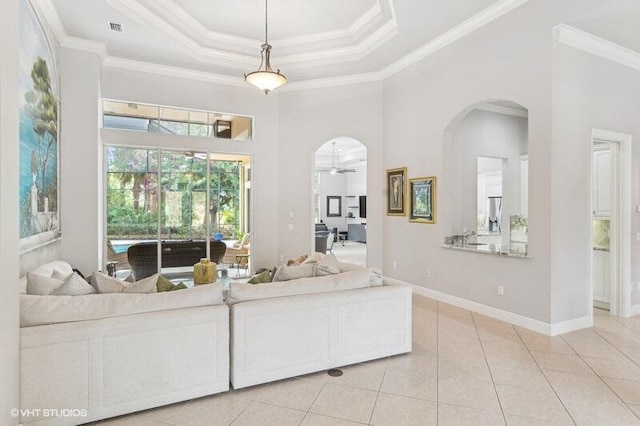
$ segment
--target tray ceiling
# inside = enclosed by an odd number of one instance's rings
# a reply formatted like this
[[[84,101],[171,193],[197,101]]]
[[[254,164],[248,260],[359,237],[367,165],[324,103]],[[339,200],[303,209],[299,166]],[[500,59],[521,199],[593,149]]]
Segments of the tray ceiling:
[[[306,87],[320,87],[330,81],[375,81],[389,75],[461,38],[530,0],[334,0],[313,1],[269,0],[269,40],[272,45],[272,65],[282,70],[290,82]],[[237,85],[246,85],[242,78],[243,74],[257,69],[260,63],[260,47],[264,40],[264,0],[31,0],[40,14],[47,20],[62,45],[99,52],[105,65],[202,79]],[[637,36],[637,25],[640,9],[639,0],[607,0],[598,8],[591,8],[569,24],[636,52],[640,52],[640,42]],[[124,31],[120,33],[109,30],[109,22],[121,24]]]

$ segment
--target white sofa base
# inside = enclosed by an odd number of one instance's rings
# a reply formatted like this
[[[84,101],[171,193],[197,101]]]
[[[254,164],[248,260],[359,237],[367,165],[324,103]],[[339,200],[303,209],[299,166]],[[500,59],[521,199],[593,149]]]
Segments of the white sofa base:
[[[67,425],[84,423],[229,390],[229,318],[227,305],[175,309],[104,319],[21,328],[21,362],[20,367],[22,423],[32,425]],[[87,416],[77,416],[83,409]]]
[[[351,364],[403,353],[411,351],[411,305],[412,289],[407,286],[384,286],[379,287],[240,302],[231,307],[231,383],[235,389]]]

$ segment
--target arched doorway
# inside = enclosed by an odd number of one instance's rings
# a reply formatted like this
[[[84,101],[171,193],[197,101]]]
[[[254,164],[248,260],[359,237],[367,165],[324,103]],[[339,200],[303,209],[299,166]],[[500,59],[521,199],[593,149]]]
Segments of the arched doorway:
[[[313,201],[312,218],[317,230],[313,249],[323,250],[321,237],[328,231],[333,238],[328,238],[326,250],[334,253],[339,260],[366,266],[367,216],[366,208],[367,202],[367,149],[363,144],[353,138],[342,137],[326,141],[315,153],[313,187]]]

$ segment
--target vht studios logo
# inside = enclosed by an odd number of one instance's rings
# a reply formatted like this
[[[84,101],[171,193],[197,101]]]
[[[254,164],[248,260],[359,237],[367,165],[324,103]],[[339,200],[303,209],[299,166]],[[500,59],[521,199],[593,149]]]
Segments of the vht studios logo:
[[[23,409],[14,408],[10,410],[10,416],[15,417],[29,418],[33,417],[56,418],[81,417],[85,417],[89,414],[87,409]]]

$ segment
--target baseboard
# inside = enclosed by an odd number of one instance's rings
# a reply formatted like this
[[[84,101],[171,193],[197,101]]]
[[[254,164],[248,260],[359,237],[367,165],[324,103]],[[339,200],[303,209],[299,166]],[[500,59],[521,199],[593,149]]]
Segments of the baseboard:
[[[554,336],[577,330],[594,326],[593,325],[593,318],[589,316],[582,317],[556,323],[550,325],[550,336]]]
[[[496,308],[424,287],[394,279],[385,277],[385,282],[394,285],[408,285],[412,287],[414,293],[442,302],[449,304],[524,328],[546,335],[552,336],[592,326],[592,319],[587,317],[566,321],[554,324],[550,324],[507,311]]]

